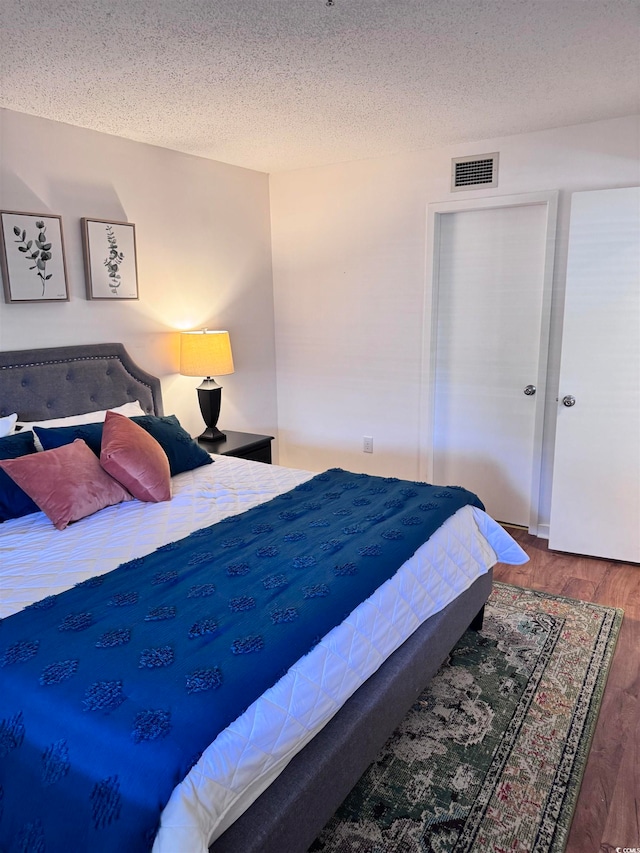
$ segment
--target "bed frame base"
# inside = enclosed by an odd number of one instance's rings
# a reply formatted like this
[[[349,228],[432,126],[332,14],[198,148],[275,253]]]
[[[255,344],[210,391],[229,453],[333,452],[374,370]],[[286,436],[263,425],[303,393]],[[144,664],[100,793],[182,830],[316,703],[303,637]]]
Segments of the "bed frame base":
[[[469,629],[476,631],[481,631],[483,626],[485,609],[485,606],[483,605],[469,625]]]

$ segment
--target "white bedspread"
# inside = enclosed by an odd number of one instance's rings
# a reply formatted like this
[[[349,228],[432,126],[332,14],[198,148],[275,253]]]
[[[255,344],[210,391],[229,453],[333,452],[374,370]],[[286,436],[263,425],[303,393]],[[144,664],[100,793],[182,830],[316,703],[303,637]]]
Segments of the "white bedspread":
[[[528,560],[522,549],[490,517],[475,508],[465,507],[443,525],[390,580],[331,632],[213,742],[183,782],[174,791],[164,811],[154,847],[155,853],[205,852],[210,843],[246,809],[305,744],[329,721],[343,703],[424,620],[443,608],[497,561],[518,564]],[[41,512],[0,525],[0,619],[35,601],[62,591],[87,578],[110,571],[119,564],[280,494],[312,477],[313,473],[225,457],[216,457],[216,463],[172,478],[173,498],[169,503],[145,504],[136,501],[109,508],[58,532]]]

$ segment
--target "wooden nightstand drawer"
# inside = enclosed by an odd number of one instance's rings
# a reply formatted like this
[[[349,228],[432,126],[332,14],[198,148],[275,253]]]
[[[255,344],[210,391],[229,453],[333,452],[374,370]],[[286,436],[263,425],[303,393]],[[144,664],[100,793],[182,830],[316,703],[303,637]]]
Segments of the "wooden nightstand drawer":
[[[226,438],[216,441],[210,441],[198,440],[199,445],[208,452],[227,456],[231,456],[271,464],[272,459],[271,448],[272,436],[245,433],[225,430]]]

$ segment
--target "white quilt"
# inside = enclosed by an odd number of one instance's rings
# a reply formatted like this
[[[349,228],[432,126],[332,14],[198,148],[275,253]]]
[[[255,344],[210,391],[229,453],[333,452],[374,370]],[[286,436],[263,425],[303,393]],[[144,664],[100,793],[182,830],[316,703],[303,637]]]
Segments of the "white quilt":
[[[501,527],[482,511],[466,506],[446,522],[401,569],[327,636],[215,740],[181,784],[174,791],[164,811],[154,847],[155,853],[202,852],[250,805],[304,745],[330,720],[343,703],[424,620],[443,608],[497,561],[517,564],[527,561],[526,555]],[[173,477],[171,503],[150,504],[134,501],[109,508],[57,532],[42,512],[0,525],[0,619],[41,598],[64,590],[89,577],[107,572],[119,564],[280,494],[312,477],[313,473],[225,457],[215,457],[215,464]]]

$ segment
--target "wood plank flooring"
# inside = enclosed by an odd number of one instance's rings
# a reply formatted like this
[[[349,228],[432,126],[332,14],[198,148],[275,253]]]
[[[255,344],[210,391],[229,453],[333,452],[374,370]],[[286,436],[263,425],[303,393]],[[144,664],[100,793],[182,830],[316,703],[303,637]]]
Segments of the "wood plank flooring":
[[[546,540],[533,537],[525,531],[509,528],[509,532],[529,555],[530,561],[522,566],[497,565],[494,570],[494,579],[516,585],[621,608],[625,614],[602,705],[565,853],[613,853],[618,848],[640,848],[640,565],[563,554],[549,550]]]

